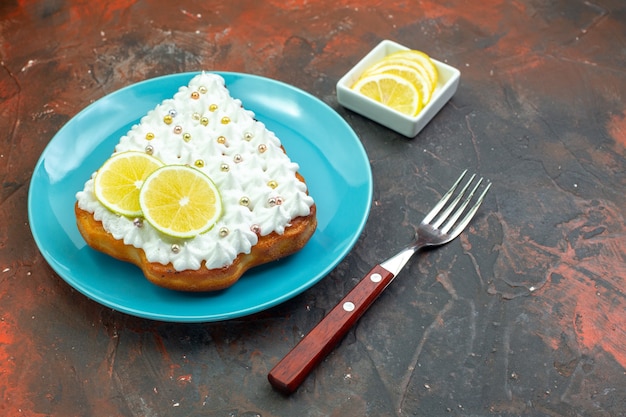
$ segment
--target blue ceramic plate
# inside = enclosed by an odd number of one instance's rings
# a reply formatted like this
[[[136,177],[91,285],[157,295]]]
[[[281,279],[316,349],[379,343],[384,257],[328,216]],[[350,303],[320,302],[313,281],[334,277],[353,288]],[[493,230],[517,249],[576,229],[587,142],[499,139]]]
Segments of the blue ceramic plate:
[[[77,228],[74,215],[75,194],[110,155],[120,138],[146,113],[162,100],[170,97],[198,73],[183,73],[152,79],[124,88],[101,99],[81,111],[60,130],[45,149],[34,170],[29,192],[28,207],[31,230],[41,252],[48,263],[68,284],[92,299],[113,309],[144,318],[176,322],[204,322],[225,320],[252,314],[276,305],[308,289],[326,275],[347,255],[360,235],[369,213],[373,190],[371,170],[366,153],[355,133],[339,115],[324,103],[305,92],[283,83],[252,75],[233,73],[221,73],[233,97],[241,99],[245,107],[255,112],[257,119],[261,121],[281,139],[292,160],[300,164],[300,169],[317,204],[318,228],[304,249],[292,256],[248,271],[233,287],[214,293],[183,293],[160,288],[148,282],[138,268],[130,264],[118,261],[87,246]]]

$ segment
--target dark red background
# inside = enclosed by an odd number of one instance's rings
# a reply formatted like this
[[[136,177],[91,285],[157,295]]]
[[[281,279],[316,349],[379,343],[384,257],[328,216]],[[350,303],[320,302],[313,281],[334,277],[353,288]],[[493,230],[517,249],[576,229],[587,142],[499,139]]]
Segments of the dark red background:
[[[620,0],[420,1],[195,1],[117,0],[113,1],[13,0],[0,3],[0,225],[0,414],[11,416],[388,416],[392,415],[451,416],[617,416],[626,414],[626,194],[626,4]],[[74,291],[47,266],[31,236],[26,212],[29,180],[41,152],[57,131],[86,105],[117,89],[153,76],[203,69],[253,73],[290,83],[322,99],[349,122],[366,147],[374,173],[375,195],[368,224],[353,252],[327,277],[303,295],[255,316],[220,323],[187,325],[153,322],[110,311]],[[493,189],[470,229],[451,245],[419,255],[295,395],[287,398],[273,391],[266,380],[267,371],[376,263],[407,243],[417,222],[464,167],[492,179]],[[381,39],[392,39],[461,69],[461,83],[455,96],[415,139],[407,139],[337,105],[334,83]]]

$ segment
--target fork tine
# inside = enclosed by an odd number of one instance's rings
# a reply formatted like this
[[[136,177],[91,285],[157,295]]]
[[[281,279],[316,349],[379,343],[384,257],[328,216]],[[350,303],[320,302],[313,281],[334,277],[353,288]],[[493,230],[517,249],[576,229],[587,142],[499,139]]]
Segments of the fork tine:
[[[457,205],[476,176],[474,173],[464,187],[461,190],[453,201],[449,205],[446,209],[440,216],[431,226],[437,228],[447,219],[451,212],[455,209]],[[467,205],[467,201],[461,209],[461,210]]]
[[[447,233],[452,227],[456,222],[470,202],[473,196],[483,180],[483,178],[480,178],[469,194],[455,213],[449,218],[444,226],[439,230],[443,233]],[[456,198],[450,208],[449,207],[445,214],[448,215],[454,209],[462,197],[464,196],[465,192],[475,177],[475,174],[465,186],[461,192]],[[447,215],[437,223],[435,227],[437,227],[447,219]]]
[[[467,173],[467,169],[462,172],[462,173],[455,183],[453,185],[444,195],[440,200],[426,216],[422,222],[424,224],[429,223],[439,212],[447,202],[450,198],[459,184]]]
[[[449,233],[450,239],[453,239],[459,235],[469,223],[476,213],[478,209],[482,203],[486,194],[491,186],[492,182],[489,182],[477,200],[473,207],[469,210],[465,216],[455,228]],[[472,197],[472,196],[480,184],[477,184],[475,188],[467,199],[464,205],[465,207]],[[462,209],[457,213],[457,217],[460,215],[463,210]],[[453,223],[451,224],[446,224],[445,228],[446,227],[451,227]],[[443,233],[447,232],[447,228],[444,232]]]

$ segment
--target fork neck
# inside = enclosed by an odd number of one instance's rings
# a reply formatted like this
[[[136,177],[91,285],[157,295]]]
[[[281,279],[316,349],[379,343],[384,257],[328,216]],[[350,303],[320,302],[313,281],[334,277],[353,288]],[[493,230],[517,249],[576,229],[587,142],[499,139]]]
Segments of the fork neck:
[[[406,264],[412,256],[419,248],[414,241],[414,243],[400,251],[400,252],[380,264],[383,268],[390,272],[395,276],[399,275],[398,274]]]
[[[395,275],[397,275],[413,255],[419,250],[426,247],[440,244],[444,242],[447,235],[443,234],[428,224],[422,224],[416,233],[414,241],[408,246],[392,257],[380,264],[384,268]]]
[[[413,245],[416,251],[425,247],[439,245],[445,243],[447,238],[447,235],[434,228],[428,224],[421,224],[418,229]]]

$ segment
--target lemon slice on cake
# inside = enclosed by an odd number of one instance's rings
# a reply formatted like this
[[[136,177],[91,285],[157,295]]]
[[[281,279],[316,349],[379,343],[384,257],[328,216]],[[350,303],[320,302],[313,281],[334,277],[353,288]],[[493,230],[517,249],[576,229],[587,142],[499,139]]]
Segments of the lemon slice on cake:
[[[96,198],[107,208],[115,213],[129,217],[142,216],[142,211],[139,204],[139,193],[146,178],[163,164],[160,160],[143,152],[129,151],[115,154],[105,162],[96,174],[94,181],[94,193]]]
[[[201,234],[211,229],[222,215],[222,203],[219,191],[214,183],[206,174],[195,168],[184,165],[166,165],[153,172],[146,180],[139,195],[139,201],[145,220],[159,231],[169,236],[180,238],[190,238]]]

